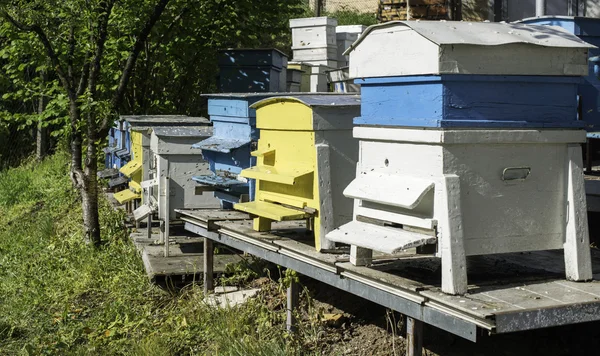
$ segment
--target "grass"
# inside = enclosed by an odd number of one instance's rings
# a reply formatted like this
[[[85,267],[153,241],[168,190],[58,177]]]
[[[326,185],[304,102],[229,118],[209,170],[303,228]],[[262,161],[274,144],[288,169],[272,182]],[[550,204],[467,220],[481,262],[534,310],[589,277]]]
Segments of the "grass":
[[[89,355],[189,355],[193,354],[252,355],[287,355],[300,353],[302,341],[288,339],[284,331],[284,309],[269,307],[262,296],[237,309],[216,309],[205,305],[200,287],[191,286],[177,293],[168,292],[149,283],[135,249],[127,239],[127,231],[122,227],[123,213],[113,210],[105,199],[101,201],[101,217],[104,245],[96,249],[83,244],[79,202],[68,178],[67,156],[58,153],[39,164],[31,162],[0,174],[0,355]]]

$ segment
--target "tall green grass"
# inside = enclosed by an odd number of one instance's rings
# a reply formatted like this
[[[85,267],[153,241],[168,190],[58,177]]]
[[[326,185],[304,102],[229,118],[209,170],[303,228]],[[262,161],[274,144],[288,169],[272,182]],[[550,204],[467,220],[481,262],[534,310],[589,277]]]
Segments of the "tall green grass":
[[[149,283],[135,249],[126,239],[127,231],[122,227],[123,213],[112,209],[106,200],[101,200],[101,218],[104,244],[98,250],[82,242],[81,209],[76,193],[72,190],[68,175],[67,156],[59,153],[40,164],[28,163],[0,174],[0,355],[77,355],[90,354],[113,355],[184,355],[188,354],[257,355],[298,354],[298,343],[288,342],[283,331],[283,311],[270,310],[259,299],[235,310],[220,310],[205,305],[200,288],[193,286],[177,294],[165,291]]]

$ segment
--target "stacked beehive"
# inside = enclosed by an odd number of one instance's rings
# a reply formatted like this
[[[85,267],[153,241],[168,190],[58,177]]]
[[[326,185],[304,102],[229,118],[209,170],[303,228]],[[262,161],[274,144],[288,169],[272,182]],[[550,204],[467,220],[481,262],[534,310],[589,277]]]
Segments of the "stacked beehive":
[[[378,18],[379,22],[386,22],[399,20],[418,19],[437,20],[448,19],[448,0],[380,0],[378,12]]]
[[[286,73],[288,60],[286,55],[280,51],[275,49],[229,49],[220,51],[219,56],[220,77],[219,80],[219,90],[224,93],[235,92],[286,92]]]
[[[362,97],[361,114],[355,121],[354,137],[360,140],[359,160],[355,180],[343,191],[346,196],[355,199],[354,220],[326,235],[329,240],[351,244],[351,262],[358,265],[370,264],[372,250],[393,253],[415,247],[434,251],[441,258],[442,290],[453,295],[467,292],[466,256],[554,249],[564,249],[567,279],[582,281],[592,278],[580,145],[585,139],[581,121],[577,120],[577,90],[582,76],[588,73],[588,50],[591,46],[564,30],[540,26],[488,23],[408,21],[371,26],[359,39],[350,53],[350,74],[361,86]]]
[[[310,85],[309,91],[314,92],[322,92],[327,91],[327,83],[326,70],[338,68],[338,62],[336,32],[337,20],[332,18],[324,17],[316,17],[312,18],[290,19],[290,27],[292,31],[292,43],[293,59],[290,63],[290,68],[300,69],[309,79]]]

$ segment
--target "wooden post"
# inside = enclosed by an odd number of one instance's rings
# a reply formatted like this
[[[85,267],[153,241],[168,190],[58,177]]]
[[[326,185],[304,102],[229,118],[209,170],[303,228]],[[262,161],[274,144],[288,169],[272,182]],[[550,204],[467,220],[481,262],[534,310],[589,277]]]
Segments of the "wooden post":
[[[295,279],[292,278],[290,285],[287,290],[287,314],[286,327],[288,332],[293,333],[297,332],[297,327],[296,320],[294,315],[294,311],[295,311],[299,304],[299,293],[298,284]]]
[[[464,250],[462,215],[460,200],[461,196],[460,191],[460,178],[456,175],[445,175],[442,183],[439,206],[440,216],[439,226],[441,239],[439,240],[442,265],[442,291],[447,294],[458,295],[466,293],[468,285],[467,280],[467,271],[465,249]]]
[[[260,217],[260,216],[253,219],[253,229],[256,231],[262,232],[266,232],[271,230],[271,223],[274,221],[272,220],[264,217]]]
[[[568,145],[567,168],[567,218],[565,236],[564,251],[566,278],[575,281],[586,281],[592,279],[591,253],[589,243],[589,235],[587,217],[587,209],[583,168],[581,146],[578,144]]]
[[[214,290],[214,269],[213,271],[214,263],[214,250],[213,241],[207,238],[204,238],[203,246],[204,252],[203,267],[204,287],[203,285],[204,294],[206,295]]]
[[[366,266],[372,264],[372,258],[373,254],[371,249],[368,249],[353,245],[351,245],[350,257],[350,261],[352,265],[357,266]]]
[[[169,204],[170,200],[170,177],[166,176],[165,179],[165,197],[163,207],[164,227],[163,231],[164,235],[164,257],[170,257],[170,246],[169,242],[170,232],[170,208]]]
[[[152,238],[152,211],[149,212],[147,219],[147,238],[150,239]],[[150,204],[151,200],[151,197],[153,193],[153,187],[151,186],[147,188],[147,204]]]
[[[407,343],[406,348],[406,356],[422,356],[422,348],[423,336],[422,338],[423,330],[423,322],[407,316],[406,319],[406,339]]]

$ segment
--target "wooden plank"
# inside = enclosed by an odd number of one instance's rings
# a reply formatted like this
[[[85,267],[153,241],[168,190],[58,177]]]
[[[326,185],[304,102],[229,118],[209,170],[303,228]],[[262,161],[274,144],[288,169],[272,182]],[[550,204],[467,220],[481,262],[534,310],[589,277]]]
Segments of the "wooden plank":
[[[395,270],[393,269],[402,268],[402,264],[406,264],[409,259],[406,259],[402,261],[387,261],[379,262],[375,261],[371,266],[367,267],[355,266],[349,262],[339,262],[335,264],[339,269],[353,272],[374,280],[378,282],[386,284],[390,286],[401,286],[402,288],[417,292],[435,287],[416,281],[412,279],[406,278],[398,274],[397,270],[392,273],[388,272]]]
[[[173,276],[198,275],[203,272],[203,255],[185,256],[173,256],[168,257],[160,256],[154,256],[143,252],[142,258],[147,274],[151,279],[162,276]],[[216,255],[214,262],[214,272],[219,273],[225,272],[227,264],[239,262],[241,258],[236,255]]]
[[[589,242],[589,236],[587,216],[586,200],[581,145],[569,145],[567,161],[568,166],[567,177],[567,192],[568,206],[567,213],[568,217],[566,227],[566,240],[564,244],[564,248],[566,275],[568,279],[576,281],[584,281],[592,279],[592,269]]]
[[[229,221],[217,222],[215,223],[219,228],[251,238],[259,240],[266,240],[271,241],[285,239],[304,240],[313,239],[312,234],[306,227],[306,223],[304,220],[292,221],[276,222],[272,223],[272,230],[268,232],[259,232],[252,229],[252,220],[245,220],[243,221]]]
[[[454,294],[463,294],[467,292],[467,269],[464,242],[461,204],[460,183],[460,178],[455,175],[445,175],[442,184],[441,192],[436,200],[440,200],[438,208],[440,220],[438,227],[440,232],[439,247],[442,263],[442,289],[445,293]]]
[[[277,221],[283,221],[304,219],[310,216],[306,212],[299,210],[288,208],[281,205],[260,201],[254,201],[246,203],[239,203],[234,205],[235,209],[243,211],[250,214],[263,217]]]
[[[328,236],[330,240],[381,252],[392,254],[427,244],[434,244],[436,241],[436,237],[424,234],[417,233],[398,228],[383,226],[357,221],[352,221],[331,232]]]
[[[365,200],[381,204],[394,206],[409,209],[413,209],[422,201],[424,196],[433,189],[435,185],[433,181],[428,179],[415,178],[414,176],[393,175],[375,172],[368,174],[363,174],[359,175],[348,185],[344,191],[344,195],[349,198]]]
[[[180,214],[186,216],[196,219],[204,223],[208,223],[212,222],[223,221],[246,220],[251,218],[248,214],[239,211],[233,210],[211,209],[192,210],[184,209],[176,209],[175,211]]]

